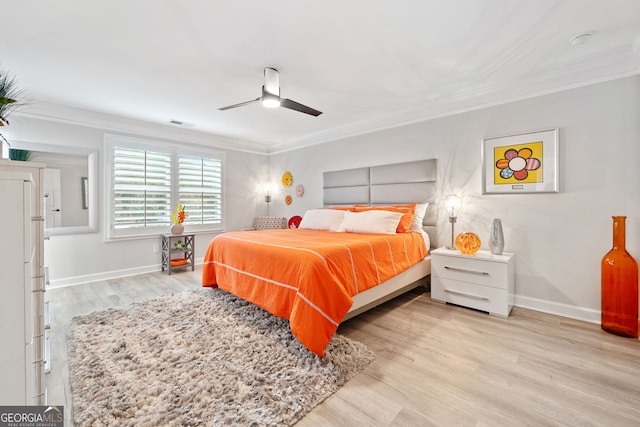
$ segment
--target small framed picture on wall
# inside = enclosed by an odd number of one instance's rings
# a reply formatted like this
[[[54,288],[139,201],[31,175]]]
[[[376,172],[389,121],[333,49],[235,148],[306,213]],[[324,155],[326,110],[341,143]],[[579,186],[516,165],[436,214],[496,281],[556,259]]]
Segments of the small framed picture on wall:
[[[482,194],[545,193],[555,193],[559,192],[558,138],[559,134],[558,128],[544,130],[482,139]]]

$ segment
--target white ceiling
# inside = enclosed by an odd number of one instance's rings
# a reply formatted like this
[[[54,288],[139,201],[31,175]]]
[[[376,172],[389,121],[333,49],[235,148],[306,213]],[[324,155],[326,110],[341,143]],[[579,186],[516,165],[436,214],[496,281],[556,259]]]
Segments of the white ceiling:
[[[14,75],[29,96],[35,112],[39,104],[72,107],[165,125],[172,119],[194,124],[193,130],[236,138],[238,146],[262,147],[266,153],[408,123],[489,105],[640,73],[640,0],[325,0],[321,1],[289,0],[191,0],[27,1],[1,0],[3,41],[0,47],[0,66]],[[221,112],[217,108],[260,97],[264,66],[280,70],[281,95],[324,112],[317,118],[286,109],[269,110],[257,104]],[[596,33],[587,44],[574,46],[568,40],[584,31]]]

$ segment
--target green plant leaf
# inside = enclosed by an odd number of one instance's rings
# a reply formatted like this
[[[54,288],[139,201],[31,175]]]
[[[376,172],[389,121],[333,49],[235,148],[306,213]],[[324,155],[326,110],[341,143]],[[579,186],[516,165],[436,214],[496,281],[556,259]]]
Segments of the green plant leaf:
[[[8,120],[6,118],[11,113],[24,104],[21,100],[21,91],[16,88],[15,82],[15,78],[10,76],[6,71],[0,69],[0,123],[9,124]]]

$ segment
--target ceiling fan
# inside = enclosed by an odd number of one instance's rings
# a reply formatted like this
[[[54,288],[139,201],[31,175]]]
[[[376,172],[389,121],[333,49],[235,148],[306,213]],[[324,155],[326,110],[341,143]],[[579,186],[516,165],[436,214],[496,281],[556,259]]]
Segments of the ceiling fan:
[[[243,106],[258,102],[261,102],[266,108],[274,108],[281,107],[301,112],[314,116],[319,116],[322,112],[289,99],[280,98],[279,73],[275,68],[264,68],[264,85],[262,88],[262,96],[250,101],[240,103],[220,108],[218,110],[226,110]]]

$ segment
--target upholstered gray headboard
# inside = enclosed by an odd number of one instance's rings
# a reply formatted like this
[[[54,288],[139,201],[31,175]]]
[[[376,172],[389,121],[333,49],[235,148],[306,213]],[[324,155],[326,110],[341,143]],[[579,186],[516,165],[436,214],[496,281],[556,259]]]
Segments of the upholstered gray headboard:
[[[435,240],[436,211],[435,207],[436,185],[436,159],[424,160],[327,172],[323,172],[323,206],[359,204],[370,205],[417,203],[430,202],[424,222],[425,229],[432,237],[431,241]]]

